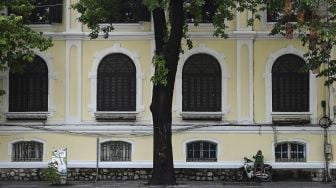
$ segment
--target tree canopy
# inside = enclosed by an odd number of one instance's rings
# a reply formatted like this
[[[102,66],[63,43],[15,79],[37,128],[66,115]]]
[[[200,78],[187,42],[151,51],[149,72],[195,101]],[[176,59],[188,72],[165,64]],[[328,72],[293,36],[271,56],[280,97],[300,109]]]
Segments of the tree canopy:
[[[306,70],[312,70],[317,72],[317,77],[325,76],[326,80],[325,84],[332,84],[336,79],[334,76],[336,72],[336,62],[332,57],[331,51],[336,41],[336,2],[332,0],[284,0],[280,1],[272,0],[270,1],[266,1],[267,9],[275,18],[275,23],[271,33],[272,35],[281,34],[288,39],[296,38],[300,40],[303,46],[307,46],[307,51],[304,56],[305,56],[307,62]]]
[[[34,50],[38,50],[43,51],[52,46],[52,42],[51,38],[47,38],[41,33],[33,30],[24,22],[24,18],[29,17],[31,13],[34,8],[32,1],[26,0],[12,0],[10,1],[0,1],[0,10],[4,11],[0,16],[0,70],[4,71],[9,68],[13,71],[17,71],[22,69],[22,64],[26,62],[32,62],[35,55]]]
[[[227,32],[228,27],[227,23],[235,18],[236,12],[249,11],[251,16],[248,20],[248,24],[252,26],[256,22],[260,20],[262,11],[266,11],[274,25],[273,29],[270,31],[270,35],[276,35],[281,34],[288,39],[295,38],[299,39],[303,46],[307,45],[307,52],[305,56],[307,63],[307,70],[315,70],[321,66],[324,69],[316,76],[327,76],[327,84],[331,83],[336,79],[330,75],[335,75],[336,68],[335,61],[331,59],[331,49],[336,41],[334,26],[336,17],[335,10],[336,3],[332,0],[143,0],[143,4],[151,11],[153,17],[155,46],[155,54],[153,61],[155,68],[154,76],[152,78],[153,83],[152,102],[150,107],[153,119],[153,136],[154,140],[153,159],[153,167],[152,178],[149,184],[175,184],[171,137],[172,121],[172,104],[174,85],[178,59],[183,47],[182,43],[184,38],[187,42],[187,46],[192,49],[192,41],[189,35],[188,26],[192,23],[197,26],[200,23],[205,20],[212,23],[214,27],[213,36],[225,38],[228,37]],[[100,34],[107,39],[110,33],[113,29],[113,20],[119,16],[120,10],[118,10],[116,5],[121,5],[125,7],[129,7],[136,1],[115,0],[80,0],[72,6],[80,13],[79,21],[87,25],[92,31],[90,35],[91,38],[97,38]],[[211,9],[205,10],[203,5],[212,5]],[[133,15],[132,11],[122,12],[128,16]],[[142,3],[138,0],[135,2]]]

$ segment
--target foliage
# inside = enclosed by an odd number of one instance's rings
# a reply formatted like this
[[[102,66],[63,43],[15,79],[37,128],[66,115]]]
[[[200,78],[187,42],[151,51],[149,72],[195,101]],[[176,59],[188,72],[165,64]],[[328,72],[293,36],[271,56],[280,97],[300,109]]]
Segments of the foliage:
[[[52,162],[48,164],[48,168],[43,170],[43,175],[45,176],[46,180],[52,183],[53,184],[60,184],[61,180],[61,176],[58,171],[57,168],[57,163],[54,163]]]
[[[164,57],[163,57],[159,55],[155,55],[153,58],[152,62],[156,70],[154,75],[152,76],[151,81],[152,81],[154,85],[161,85],[165,86],[167,85],[167,81],[166,77],[168,73],[168,68],[167,70],[166,65]]]
[[[273,35],[280,34],[284,36],[288,36],[288,30],[293,29],[289,32],[294,32],[303,45],[307,47],[307,51],[304,56],[307,62],[306,70],[311,70],[322,69],[317,75],[317,77],[325,76],[326,80],[325,84],[330,84],[335,81],[335,77],[332,76],[336,74],[336,61],[331,58],[331,51],[336,42],[336,3],[332,0],[288,0],[284,1],[270,0],[267,3],[268,11],[275,12],[280,12],[279,19],[272,29],[271,34]]]
[[[41,33],[35,31],[23,23],[23,17],[28,17],[34,7],[29,0],[14,0],[10,1],[0,1],[0,10],[6,8],[11,11],[10,15],[0,15],[0,70],[4,71],[10,68],[11,71],[15,71],[21,68],[22,64],[25,62],[32,62],[35,55],[33,50],[37,49],[43,51],[52,46],[52,42],[51,38],[47,38]],[[4,94],[4,91],[0,91],[0,95]]]
[[[78,3],[72,5],[72,8],[76,10],[80,13],[78,20],[86,25],[91,29],[91,33],[89,35],[92,39],[97,38],[101,31],[103,37],[107,38],[113,29],[113,22],[105,22],[121,15],[116,15],[118,7],[114,5],[124,5],[120,2],[127,2],[129,1],[117,0],[79,0]],[[248,23],[252,26],[254,18],[259,20],[260,16],[258,13],[262,7],[258,6],[264,0],[213,0],[214,6],[216,9],[212,18],[214,27],[214,36],[226,38],[227,36],[226,29],[228,28],[227,21],[232,21],[235,15],[235,10],[242,11],[248,10],[251,11],[253,16]],[[186,43],[189,49],[193,47],[192,41],[188,32],[188,28],[190,24],[188,20],[188,16],[195,18],[193,23],[196,27],[202,20],[202,8],[205,3],[205,0],[184,0],[184,14],[178,16],[183,16],[184,22],[182,37],[186,39]],[[174,26],[171,25],[172,20],[170,5],[170,0],[143,0],[143,3],[152,11],[158,8],[162,8],[168,11],[167,16],[167,24],[168,26],[164,32],[165,34],[163,40],[166,44],[171,34],[171,31]],[[156,70],[154,77],[151,80],[156,84],[166,85],[165,77],[167,74],[164,58],[153,57],[153,63],[155,64]],[[179,49],[183,52],[181,45]]]

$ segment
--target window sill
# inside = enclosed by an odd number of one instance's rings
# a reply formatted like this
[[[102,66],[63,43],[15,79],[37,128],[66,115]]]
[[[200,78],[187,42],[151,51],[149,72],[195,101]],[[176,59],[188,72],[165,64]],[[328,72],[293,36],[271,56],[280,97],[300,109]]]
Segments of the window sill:
[[[144,31],[145,29],[145,22],[140,22],[136,23],[113,23],[112,25],[114,29],[114,31]],[[98,25],[101,27],[109,26],[107,25],[109,24],[105,24],[103,23]]]
[[[47,120],[48,116],[50,116],[50,113],[48,112],[7,112],[6,115],[7,120]]]
[[[222,120],[223,113],[221,112],[182,112],[181,115],[183,120]]]
[[[99,111],[101,112],[96,112],[94,113],[95,119],[99,121],[110,120],[136,120],[136,115],[137,117],[138,112],[121,112],[123,111],[117,112],[105,112]]]
[[[283,125],[290,124],[307,124],[311,122],[310,118],[311,114],[312,113],[306,112],[272,112],[272,122],[275,124],[285,124]]]
[[[34,30],[46,32],[50,32],[58,30],[56,28],[60,25],[62,25],[57,23],[55,24],[34,24],[26,25],[29,27]]]

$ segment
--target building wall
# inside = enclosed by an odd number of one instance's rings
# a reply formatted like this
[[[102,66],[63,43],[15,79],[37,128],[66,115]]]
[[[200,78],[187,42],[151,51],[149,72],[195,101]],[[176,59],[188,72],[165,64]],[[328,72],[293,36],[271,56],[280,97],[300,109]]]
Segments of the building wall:
[[[152,84],[150,79],[154,71],[151,61],[154,51],[154,39],[152,23],[146,22],[131,26],[123,25],[117,25],[115,30],[108,39],[99,38],[95,40],[90,40],[87,35],[89,30],[76,21],[77,13],[69,9],[70,1],[65,2],[63,24],[42,28],[46,35],[53,37],[54,46],[44,52],[35,52],[45,60],[48,65],[49,75],[49,106],[48,111],[50,115],[46,121],[14,121],[6,120],[6,112],[8,112],[8,94],[1,97],[2,123],[0,127],[0,168],[45,168],[51,157],[52,148],[68,148],[68,163],[70,168],[96,168],[97,137],[101,143],[108,140],[125,141],[132,144],[132,154],[130,162],[99,162],[99,167],[110,168],[152,168],[152,126],[150,109]],[[267,68],[280,54],[293,53],[301,56],[305,50],[297,40],[286,40],[279,36],[269,37],[267,30],[271,27],[263,21],[257,22],[253,28],[246,25],[249,13],[238,13],[240,19],[232,21],[228,39],[220,39],[212,37],[211,28],[207,23],[191,30],[191,37],[194,43],[194,49],[188,50],[184,45],[185,53],[180,56],[179,65],[176,80],[173,107],[173,149],[176,168],[236,168],[242,165],[244,155],[251,158],[257,150],[262,149],[266,162],[279,169],[287,168],[292,169],[317,169],[324,168],[324,158],[323,154],[324,132],[317,124],[323,113],[321,105],[321,100],[327,100],[333,110],[334,94],[330,91],[332,101],[328,101],[328,91],[324,85],[324,78],[316,79],[311,73],[311,81],[315,83],[311,100],[311,116],[312,124],[303,126],[276,126],[271,124],[267,89]],[[96,102],[95,95],[96,91],[94,82],[97,76],[97,67],[101,59],[109,53],[123,53],[130,57],[136,65],[137,71],[137,79],[140,87],[137,91],[137,116],[136,121],[96,121],[94,115]],[[223,81],[222,96],[222,121],[190,121],[182,120],[181,113],[181,77],[183,65],[189,56],[198,53],[205,53],[214,57],[221,64]],[[28,141],[35,140],[43,142],[43,162],[12,162],[11,144],[20,140]],[[306,144],[307,152],[306,162],[275,162],[274,149],[274,143],[282,141],[298,141]],[[186,162],[186,143],[197,140],[205,140],[217,143],[217,162]],[[8,72],[2,72],[0,85],[3,89],[8,90]],[[333,146],[336,142],[333,138],[336,130],[333,125],[329,130],[329,141]],[[336,168],[336,163],[331,160],[331,168]]]

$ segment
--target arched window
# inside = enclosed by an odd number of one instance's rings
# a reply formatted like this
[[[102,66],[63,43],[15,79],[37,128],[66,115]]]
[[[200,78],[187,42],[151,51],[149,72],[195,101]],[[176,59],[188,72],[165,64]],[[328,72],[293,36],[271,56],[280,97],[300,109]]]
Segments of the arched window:
[[[24,62],[22,71],[15,71],[17,72],[10,71],[9,76],[9,112],[48,112],[48,68],[46,64],[42,58],[36,55],[33,62]]]
[[[100,160],[103,161],[131,161],[131,144],[126,142],[120,141],[109,141],[101,144],[100,155]]]
[[[213,57],[209,55],[205,54],[196,54],[188,58],[183,68],[182,73],[182,111],[188,112],[220,112],[221,110],[221,73],[221,69],[219,64],[217,60]]]
[[[292,142],[282,142],[284,143],[280,143],[276,144],[275,149],[275,161],[278,162],[306,162],[306,146],[304,143]]]
[[[31,161],[42,161],[43,159],[43,143],[38,142],[34,141],[20,141],[12,144],[12,161],[16,162]]]
[[[212,142],[206,141],[192,141],[194,142],[187,143],[187,157],[186,161],[189,162],[216,162],[217,160],[217,144]]]
[[[309,112],[309,72],[304,71],[303,68],[306,62],[301,58],[295,55],[288,54],[280,57],[276,60],[272,68],[272,112]]]
[[[97,111],[136,111],[136,69],[134,64],[131,59],[127,56],[120,53],[116,53],[105,56],[100,63],[98,68],[97,85]]]

